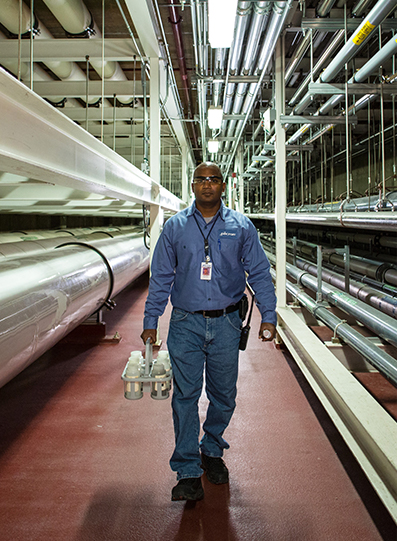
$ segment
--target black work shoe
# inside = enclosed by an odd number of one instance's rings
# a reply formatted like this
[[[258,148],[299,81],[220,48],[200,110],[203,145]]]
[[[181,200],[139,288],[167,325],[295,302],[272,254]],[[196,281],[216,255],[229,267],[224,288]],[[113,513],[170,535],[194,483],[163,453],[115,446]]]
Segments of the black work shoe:
[[[211,483],[216,484],[224,484],[229,482],[229,476],[228,469],[225,464],[222,458],[218,457],[212,457],[202,454],[201,453],[201,458],[202,462],[201,466],[204,470],[206,472],[207,478]]]
[[[172,490],[172,501],[185,500],[202,500],[204,496],[204,492],[201,481],[201,478],[182,478],[178,483]]]

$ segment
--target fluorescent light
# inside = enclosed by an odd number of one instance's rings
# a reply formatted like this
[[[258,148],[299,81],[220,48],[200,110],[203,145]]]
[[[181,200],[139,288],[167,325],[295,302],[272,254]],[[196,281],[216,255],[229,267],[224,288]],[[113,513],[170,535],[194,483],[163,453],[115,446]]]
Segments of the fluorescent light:
[[[230,48],[233,39],[235,20],[237,8],[237,0],[208,0],[208,17],[209,21],[208,34],[209,41],[212,48]]]
[[[208,143],[208,150],[210,154],[215,154],[218,152],[219,148],[219,141],[215,140],[209,140]]]
[[[223,111],[222,107],[218,107],[210,106],[208,110],[208,125],[210,129],[220,129],[222,124],[223,112]]]

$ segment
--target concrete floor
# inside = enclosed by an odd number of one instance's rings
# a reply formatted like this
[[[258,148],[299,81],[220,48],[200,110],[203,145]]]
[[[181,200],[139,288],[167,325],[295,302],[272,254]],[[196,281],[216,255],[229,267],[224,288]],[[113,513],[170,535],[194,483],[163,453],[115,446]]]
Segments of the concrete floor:
[[[140,338],[143,308],[147,290],[147,275],[116,298],[117,309],[105,314],[108,336],[118,331],[123,338],[119,343],[95,345],[64,341],[48,352],[0,391],[0,541],[155,541],[238,541],[355,541],[395,540],[395,527],[288,354],[272,344],[263,344],[255,337],[260,318],[255,310],[248,348],[241,356],[237,409],[227,433],[231,449],[224,454],[230,473],[230,485],[213,486],[203,477],[205,499],[198,503],[171,502],[170,495],[176,477],[167,464],[173,448],[171,400],[155,401],[146,394],[139,402],[124,399],[121,375],[130,351],[143,348]],[[169,313],[169,306],[159,325],[164,349]],[[199,403],[203,419],[207,400],[203,395]]]

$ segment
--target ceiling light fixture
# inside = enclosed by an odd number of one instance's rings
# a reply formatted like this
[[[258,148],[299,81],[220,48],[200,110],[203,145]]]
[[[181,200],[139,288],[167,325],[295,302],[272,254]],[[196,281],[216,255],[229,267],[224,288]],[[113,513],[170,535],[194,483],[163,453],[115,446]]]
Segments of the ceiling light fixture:
[[[214,130],[214,129],[218,130],[221,128],[223,115],[223,111],[222,107],[218,106],[219,107],[211,106],[208,109],[208,124],[209,128]]]
[[[218,152],[219,148],[219,141],[215,140],[208,140],[208,150],[210,154],[215,154]]]
[[[237,0],[208,0],[208,38],[212,48],[230,48],[233,39],[235,20],[237,8]]]

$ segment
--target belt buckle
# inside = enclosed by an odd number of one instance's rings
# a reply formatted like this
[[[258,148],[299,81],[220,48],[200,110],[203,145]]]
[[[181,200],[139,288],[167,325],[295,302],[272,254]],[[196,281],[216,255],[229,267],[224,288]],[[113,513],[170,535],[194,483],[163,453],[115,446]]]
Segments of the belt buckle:
[[[202,313],[204,318],[209,319],[210,319],[210,316],[207,316],[205,315],[207,311],[203,311]]]

